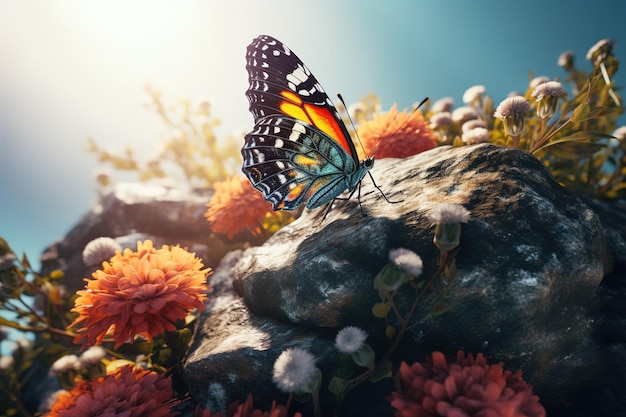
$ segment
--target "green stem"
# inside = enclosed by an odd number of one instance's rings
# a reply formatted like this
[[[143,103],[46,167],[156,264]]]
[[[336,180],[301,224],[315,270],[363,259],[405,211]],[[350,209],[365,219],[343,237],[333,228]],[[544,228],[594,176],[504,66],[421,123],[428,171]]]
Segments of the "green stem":
[[[378,365],[383,364],[390,358],[398,347],[405,333],[410,329],[409,325],[420,301],[424,295],[432,286],[436,280],[445,268],[447,259],[447,252],[441,252],[440,263],[432,278],[428,282],[420,291],[416,288],[417,293],[409,311],[404,318],[400,315],[399,319],[401,326],[392,344],[380,361],[379,360]],[[342,400],[357,386],[363,382],[373,374],[376,370],[378,366],[373,366],[365,371],[360,375],[350,381],[344,390],[338,397],[337,404],[335,411],[335,416],[338,417]]]

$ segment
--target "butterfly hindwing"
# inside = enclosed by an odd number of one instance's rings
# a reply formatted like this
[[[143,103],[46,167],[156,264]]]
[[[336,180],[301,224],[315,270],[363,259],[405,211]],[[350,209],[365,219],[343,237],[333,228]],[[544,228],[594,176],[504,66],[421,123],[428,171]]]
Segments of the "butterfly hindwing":
[[[292,210],[305,201],[308,208],[314,208],[330,201],[349,187],[348,180],[351,174],[358,171],[359,166],[350,158],[345,156],[345,152],[341,146],[330,140],[321,132],[314,130],[308,125],[296,119],[282,116],[266,116],[258,121],[253,130],[245,136],[245,143],[242,149],[244,171],[255,188],[262,192],[264,198],[272,203],[274,209],[283,209]]]

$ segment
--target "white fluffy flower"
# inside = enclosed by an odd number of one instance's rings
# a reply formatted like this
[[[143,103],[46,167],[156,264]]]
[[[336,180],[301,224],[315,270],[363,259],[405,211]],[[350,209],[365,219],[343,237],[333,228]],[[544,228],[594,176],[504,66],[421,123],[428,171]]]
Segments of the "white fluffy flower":
[[[485,93],[486,89],[484,85],[476,85],[467,89],[464,93],[462,99],[464,103],[469,104],[477,100]]]
[[[315,359],[313,355],[307,351],[303,349],[295,347],[283,351],[274,364],[273,373],[273,381],[282,392],[291,393],[302,391],[307,385],[312,383],[316,377],[317,369],[315,365]]]
[[[360,328],[353,326],[348,326],[339,331],[336,337],[335,344],[338,350],[343,353],[353,353],[358,351],[362,347],[364,343],[367,338],[366,332]]]
[[[85,247],[82,254],[84,263],[89,266],[94,266],[99,265],[103,262],[108,260],[115,255],[116,251],[121,251],[121,246],[113,239],[109,237],[100,237],[89,242]]]
[[[394,263],[398,268],[407,273],[416,277],[422,274],[423,267],[423,263],[420,257],[414,252],[410,250],[402,248],[397,248],[399,249],[394,249],[389,252],[389,257],[390,261]]]
[[[82,353],[78,359],[81,365],[86,366],[90,366],[98,363],[102,359],[106,356],[106,350],[100,346],[93,346],[88,349]]]
[[[67,355],[63,356],[55,361],[52,365],[49,371],[50,376],[55,376],[72,369],[76,369],[80,364],[76,355],[70,354],[72,355]]]
[[[459,223],[467,223],[470,217],[470,212],[461,205],[453,203],[442,203],[433,208],[429,216],[432,223],[436,224]]]

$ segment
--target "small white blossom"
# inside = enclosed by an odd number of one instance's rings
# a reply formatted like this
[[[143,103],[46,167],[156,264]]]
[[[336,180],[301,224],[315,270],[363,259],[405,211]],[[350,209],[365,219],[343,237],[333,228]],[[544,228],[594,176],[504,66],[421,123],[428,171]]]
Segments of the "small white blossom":
[[[52,407],[56,402],[58,398],[58,396],[62,394],[68,392],[65,390],[57,390],[42,400],[38,408],[38,411],[40,415],[45,415]]]
[[[431,110],[435,113],[444,112],[450,112],[452,109],[454,105],[454,99],[450,97],[443,97],[435,102],[432,106]]]
[[[521,96],[514,96],[506,99],[501,102],[497,107],[494,113],[494,117],[502,119],[515,116],[520,116],[530,109],[530,105],[527,99]]]
[[[12,367],[14,363],[14,359],[13,356],[5,355],[0,357],[0,369],[4,369],[6,370]]]
[[[626,126],[622,126],[618,128],[611,134],[616,138],[622,140],[626,140]]]
[[[464,106],[456,109],[452,112],[452,118],[454,122],[464,123],[470,120],[478,118],[478,114],[476,110],[472,107],[468,106]]]
[[[362,347],[364,343],[367,338],[366,332],[360,328],[353,326],[348,326],[339,331],[337,335],[335,340],[335,344],[338,350],[343,353],[353,353],[358,351]]]
[[[452,125],[453,121],[450,112],[439,112],[434,114],[430,118],[430,127],[435,130]]]
[[[534,98],[538,101],[546,97],[551,97],[563,95],[564,93],[563,85],[559,82],[555,81],[547,81],[536,86],[530,96]]]
[[[525,126],[525,114],[530,108],[530,104],[528,100],[521,96],[515,96],[504,99],[497,107],[493,117],[499,118],[503,123],[506,133],[513,138],[519,138],[524,130]]]
[[[121,251],[121,246],[113,239],[109,237],[100,237],[89,242],[84,249],[82,255],[84,263],[89,266],[94,266],[99,265],[103,262],[108,260],[115,255],[116,251]]]
[[[573,67],[574,59],[575,56],[573,51],[568,51],[561,53],[558,58],[557,64],[567,70],[571,69]]]
[[[423,267],[423,263],[421,258],[414,252],[410,250],[402,248],[397,248],[399,249],[394,249],[389,252],[389,257],[390,261],[394,263],[398,268],[407,273],[416,277],[422,274]]]
[[[467,223],[470,217],[470,212],[461,205],[453,203],[443,203],[434,207],[429,216],[431,222],[435,224],[458,223]]]
[[[6,267],[10,266],[17,260],[17,256],[13,253],[11,252],[7,252],[7,253],[1,256],[0,257],[0,266]]]
[[[599,41],[591,47],[588,51],[586,55],[586,59],[591,61],[595,64],[599,64],[601,62],[610,54],[615,43],[612,39],[607,38]]]
[[[461,138],[463,142],[471,145],[472,144],[486,143],[490,141],[490,138],[488,129],[481,127],[477,127],[467,131],[463,133]]]
[[[298,392],[313,382],[316,376],[317,370],[314,356],[306,350],[295,347],[283,351],[274,364],[273,373],[273,381],[281,391],[288,393]]]
[[[347,111],[350,116],[353,120],[360,120],[362,114],[366,111],[366,107],[364,103],[362,102],[356,102],[349,105]]]
[[[529,86],[530,89],[534,89],[541,84],[545,83],[551,80],[546,76],[539,76],[534,78],[530,81]]]
[[[49,376],[56,376],[64,372],[69,370],[79,368],[80,364],[76,355],[70,354],[72,355],[67,355],[63,356],[55,361],[52,365],[49,371]]]
[[[537,86],[530,95],[536,100],[537,106],[537,114],[540,119],[544,120],[548,120],[556,113],[559,97],[565,94],[562,84],[555,81],[548,81]]]
[[[487,125],[485,121],[480,119],[476,119],[465,122],[462,126],[462,132],[466,132],[479,127],[482,128],[487,128]]]
[[[462,99],[464,103],[469,104],[477,100],[485,93],[486,89],[484,85],[476,85],[467,89],[464,93]]]
[[[102,359],[106,356],[106,350],[100,346],[92,346],[81,354],[78,360],[80,364],[86,367],[96,364]]]

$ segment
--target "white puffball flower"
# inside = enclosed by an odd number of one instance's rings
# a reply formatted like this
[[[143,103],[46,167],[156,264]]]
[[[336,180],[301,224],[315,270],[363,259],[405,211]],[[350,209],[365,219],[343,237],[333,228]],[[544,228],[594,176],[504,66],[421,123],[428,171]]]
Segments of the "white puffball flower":
[[[335,344],[338,350],[343,353],[354,353],[358,351],[363,345],[367,337],[367,333],[363,330],[355,326],[348,326],[339,331],[337,335],[335,340]]]
[[[316,376],[317,370],[314,356],[306,350],[297,347],[290,348],[282,352],[275,362],[273,370],[273,381],[281,391],[288,393],[292,393],[301,391],[309,384],[313,382]]]

